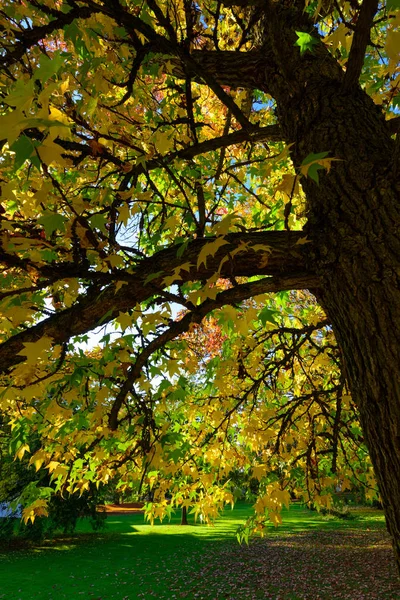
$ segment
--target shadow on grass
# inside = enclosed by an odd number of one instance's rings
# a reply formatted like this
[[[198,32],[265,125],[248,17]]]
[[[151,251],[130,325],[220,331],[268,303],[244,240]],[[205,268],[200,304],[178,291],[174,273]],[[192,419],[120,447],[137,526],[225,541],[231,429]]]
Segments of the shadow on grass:
[[[358,518],[350,521],[326,518],[297,506],[284,514],[284,525],[278,528],[268,527],[265,539],[252,541],[249,546],[239,546],[235,538],[235,530],[251,513],[251,506],[239,504],[233,511],[226,510],[213,528],[193,521],[187,526],[179,526],[180,514],[175,514],[170,522],[151,526],[145,523],[142,515],[110,515],[107,520],[107,531],[101,534],[90,532],[88,522],[81,521],[77,535],[60,537],[21,552],[0,553],[0,599],[17,598],[23,600],[50,598],[60,600],[81,597],[112,599],[147,600],[154,598],[167,600],[184,598],[192,600],[236,600],[278,598],[297,599],[310,598],[349,598],[353,599],[395,598],[388,582],[393,576],[394,562],[384,529],[383,517],[377,513],[359,514]],[[356,594],[357,586],[364,586],[364,578],[372,590],[374,579],[381,586],[381,596]],[[306,595],[305,588],[312,583],[314,595]],[[347,585],[351,593],[340,595]],[[357,570],[364,574],[358,577]]]

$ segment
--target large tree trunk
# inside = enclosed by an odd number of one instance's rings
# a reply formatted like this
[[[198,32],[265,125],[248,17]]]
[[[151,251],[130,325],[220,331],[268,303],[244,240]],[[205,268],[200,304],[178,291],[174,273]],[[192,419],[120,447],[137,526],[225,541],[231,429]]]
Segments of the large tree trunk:
[[[263,27],[264,45],[261,51],[246,53],[246,63],[238,53],[218,52],[195,56],[223,84],[258,88],[272,95],[277,103],[277,116],[286,141],[292,143],[291,152],[296,169],[310,153],[329,152],[329,156],[340,160],[333,163],[330,173],[321,173],[319,185],[310,179],[301,178],[308,204],[308,235],[315,248],[312,266],[320,277],[322,284],[317,294],[332,322],[344,359],[344,369],[353,398],[357,404],[364,433],[379,484],[388,527],[400,572],[400,238],[400,186],[395,145],[381,111],[357,84],[344,84],[344,72],[322,43],[302,56],[296,46],[296,30],[316,32],[305,15],[279,4],[266,2]]]
[[[354,399],[357,403],[364,432],[379,483],[389,531],[392,537],[398,563],[400,569],[400,297],[399,285],[400,265],[400,244],[398,233],[400,222],[399,205],[400,195],[391,171],[391,144],[384,125],[368,99],[360,95],[347,103],[344,111],[337,110],[333,100],[327,103],[325,122],[330,124],[329,130],[325,127],[313,128],[314,137],[310,144],[314,151],[331,150],[333,156],[342,158],[343,162],[333,167],[331,173],[322,177],[320,187],[310,182],[305,185],[310,206],[310,236],[316,243],[315,266],[322,279],[321,299],[333,324],[338,341],[343,351],[345,372]]]
[[[330,145],[325,132],[318,141],[318,148],[332,149],[333,155],[343,158],[343,163],[333,168],[332,173],[324,177],[319,189],[310,184],[306,186],[310,207],[310,235],[316,242],[316,266],[322,280],[321,300],[333,324],[338,341],[343,351],[345,372],[354,399],[359,409],[363,429],[379,484],[388,525],[400,570],[400,299],[399,278],[400,272],[399,209],[400,191],[394,180],[391,168],[392,154],[390,140],[375,110],[361,97],[347,103],[345,114],[331,114],[332,129],[329,135]]]
[[[315,246],[314,267],[321,278],[322,285],[319,296],[330,318],[343,353],[345,373],[354,399],[358,406],[365,437],[378,480],[388,526],[400,571],[400,238],[400,183],[396,175],[394,144],[380,110],[358,86],[347,92],[343,87],[343,74],[337,71],[337,64],[323,47],[314,55],[300,57],[293,47],[293,31],[285,30],[285,23],[275,17],[267,33],[275,54],[280,56],[283,67],[292,77],[277,78],[273,85],[266,80],[266,88],[271,89],[277,101],[279,118],[288,142],[294,142],[292,157],[297,167],[309,153],[328,151],[330,156],[341,160],[332,165],[331,173],[322,173],[319,186],[309,178],[302,181],[307,196],[309,216],[308,233]]]

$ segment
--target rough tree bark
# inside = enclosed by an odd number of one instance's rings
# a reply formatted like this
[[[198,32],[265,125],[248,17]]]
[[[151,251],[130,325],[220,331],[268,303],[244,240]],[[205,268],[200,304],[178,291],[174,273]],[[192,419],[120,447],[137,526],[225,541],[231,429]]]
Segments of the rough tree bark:
[[[313,31],[304,16],[270,3],[265,8],[263,59],[258,52],[245,62],[237,61],[234,70],[234,58],[226,53],[225,62],[220,55],[196,56],[208,69],[212,69],[220,84],[234,84],[239,80],[269,93],[275,98],[280,126],[288,143],[292,143],[292,158],[297,167],[308,154],[329,151],[330,156],[339,159],[328,173],[321,176],[319,185],[309,179],[303,182],[308,204],[308,234],[313,243],[312,266],[322,281],[317,296],[327,311],[343,353],[345,372],[352,395],[358,406],[362,425],[379,484],[389,532],[391,536],[398,566],[400,571],[400,295],[399,286],[400,266],[399,213],[400,183],[396,176],[395,145],[381,111],[357,84],[350,85],[339,65],[322,44],[301,56],[295,45],[297,29]]]

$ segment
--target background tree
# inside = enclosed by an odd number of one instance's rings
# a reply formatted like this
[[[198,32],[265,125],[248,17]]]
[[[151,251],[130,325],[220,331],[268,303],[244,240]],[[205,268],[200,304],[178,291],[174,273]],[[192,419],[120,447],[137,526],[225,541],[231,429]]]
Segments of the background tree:
[[[38,540],[50,535],[56,531],[61,530],[65,533],[71,533],[75,530],[79,517],[89,517],[93,529],[97,530],[103,528],[106,515],[97,509],[104,499],[104,490],[99,491],[94,485],[82,495],[66,493],[53,494],[49,471],[43,467],[35,468],[30,459],[30,453],[34,454],[40,447],[40,441],[37,435],[28,428],[23,426],[23,419],[11,432],[4,415],[1,415],[0,458],[0,504],[6,507],[16,515],[20,513],[20,506],[33,506],[26,514],[25,523],[16,526],[14,517],[1,521],[0,537],[9,541],[15,531],[21,536],[34,540]]]
[[[2,410],[10,414],[13,425],[22,420],[44,440],[32,460],[47,466],[57,490],[88,491],[92,481],[108,482],[117,469],[122,479],[143,477],[166,461],[162,451],[177,440],[193,443],[192,431],[171,438],[169,415],[192,393],[204,422],[208,407],[187,376],[179,383],[185,360],[185,345],[171,342],[211,312],[232,320],[240,303],[256,297],[258,315],[269,306],[265,293],[310,289],[324,308],[339,344],[343,373],[356,405],[377,478],[397,558],[400,563],[400,461],[399,343],[400,336],[399,267],[398,88],[399,12],[395,3],[381,4],[377,1],[321,3],[233,0],[192,3],[184,0],[95,2],[91,0],[6,2],[1,10],[1,123],[3,156],[1,166],[2,343],[0,349],[2,377]],[[231,358],[239,369],[228,393],[229,402],[241,398],[249,381],[256,378],[246,345]],[[87,353],[75,344],[98,326],[103,327],[100,346]],[[334,438],[343,423],[325,406],[324,416]],[[322,426],[308,404],[309,430],[322,439]],[[266,489],[267,502],[286,500],[276,485]],[[279,401],[290,405],[291,399],[283,389],[274,408],[279,423]],[[279,362],[285,355],[279,344],[267,337]],[[261,404],[269,404],[267,367]],[[215,487],[216,503],[227,499],[222,487]],[[175,303],[187,312],[175,319]],[[204,477],[213,455],[204,458]],[[173,408],[163,409],[163,392]],[[113,334],[104,327],[110,322],[117,326]],[[253,320],[239,318],[242,328]],[[221,449],[226,435],[214,442]],[[232,286],[219,283],[223,276]]]

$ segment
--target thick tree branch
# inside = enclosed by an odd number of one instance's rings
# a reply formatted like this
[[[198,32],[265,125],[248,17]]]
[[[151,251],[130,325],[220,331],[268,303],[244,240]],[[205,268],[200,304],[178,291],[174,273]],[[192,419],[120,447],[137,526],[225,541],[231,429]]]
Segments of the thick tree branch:
[[[347,64],[346,72],[343,84],[344,89],[349,90],[354,87],[357,83],[362,70],[366,50],[367,46],[370,42],[370,31],[373,23],[373,19],[378,9],[378,0],[363,0],[354,35]]]
[[[246,52],[224,51],[213,51],[195,50],[191,55],[202,70],[212,73],[214,78],[219,84],[233,88],[261,89],[266,91],[266,83],[270,69],[273,76],[272,65],[268,63],[271,58],[266,51],[253,50]],[[176,76],[181,76],[182,72],[177,64],[175,72]],[[196,78],[196,72],[189,70],[189,74]]]
[[[272,276],[270,281],[265,280],[265,291],[276,291],[290,289],[318,288],[318,279],[312,270],[307,269],[307,258],[310,253],[311,243],[302,243],[305,237],[303,232],[270,231],[270,232],[244,234],[228,234],[224,239],[227,243],[220,246],[213,256],[212,245],[208,256],[204,248],[214,242],[216,238],[205,238],[193,240],[184,248],[177,246],[162,250],[140,262],[135,272],[129,276],[122,270],[119,279],[117,271],[114,278],[128,282],[119,289],[115,281],[102,289],[95,285],[70,308],[55,314],[32,327],[14,336],[0,346],[0,372],[5,372],[24,359],[18,355],[26,342],[34,342],[45,336],[52,338],[55,344],[61,344],[74,336],[83,334],[114,319],[121,312],[125,312],[172,284],[169,279],[167,284],[164,279],[176,276],[176,283],[187,281],[206,281],[217,272],[223,277],[266,275]],[[188,269],[180,270],[180,265],[190,263]],[[199,257],[202,250],[204,261],[200,262]]]
[[[221,86],[225,84],[235,88],[235,83],[231,82],[234,72],[237,80],[237,61],[242,62],[242,72],[245,64],[246,72],[254,81],[254,65],[251,60],[251,53],[229,52],[213,52],[214,58],[211,64],[213,68],[207,68],[203,57],[211,54],[203,51],[189,53],[185,48],[173,41],[169,40],[158,33],[150,26],[123,8],[119,3],[115,2],[110,6],[101,6],[91,1],[87,1],[88,6],[110,17],[128,30],[135,29],[145,36],[159,52],[176,57],[181,63],[183,67],[181,75],[184,79],[188,76],[195,76],[208,85],[224,105],[231,110],[232,114],[245,130],[254,128],[230,96]],[[232,54],[233,58],[231,77],[227,82],[219,80],[217,67],[222,54]],[[260,62],[259,66],[264,75],[263,82],[265,78],[265,71],[267,64],[267,58],[265,53],[257,53]],[[241,81],[238,81],[237,87],[247,87],[247,83],[241,71]],[[196,59],[200,57],[200,61]]]

